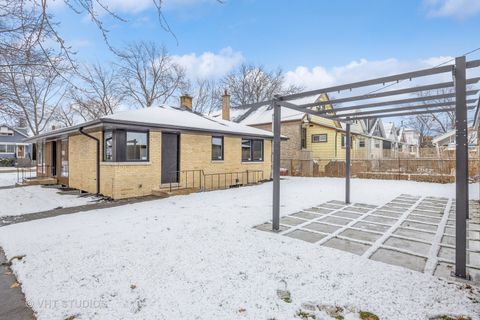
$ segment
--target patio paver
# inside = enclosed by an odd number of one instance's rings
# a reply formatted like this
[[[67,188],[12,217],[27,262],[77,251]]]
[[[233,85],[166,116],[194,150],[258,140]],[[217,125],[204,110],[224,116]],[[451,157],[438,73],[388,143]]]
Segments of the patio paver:
[[[281,229],[279,234],[292,238],[309,242],[317,246],[323,246],[362,256],[374,260],[442,277],[450,278],[451,267],[454,263],[455,227],[455,199],[401,195],[381,207],[362,203],[346,204],[337,200],[330,201],[281,218]],[[468,223],[467,267],[473,281],[480,284],[480,206],[472,201],[470,209],[472,219]],[[260,230],[271,231],[271,222],[254,227]]]

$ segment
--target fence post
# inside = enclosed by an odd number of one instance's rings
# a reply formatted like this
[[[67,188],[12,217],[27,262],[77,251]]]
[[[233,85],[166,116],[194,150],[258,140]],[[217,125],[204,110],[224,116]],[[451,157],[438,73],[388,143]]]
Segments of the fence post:
[[[454,276],[465,279],[469,278],[466,271],[466,232],[468,213],[468,144],[467,137],[468,133],[467,128],[466,88],[466,58],[463,56],[455,59],[454,75],[455,87],[455,113],[456,135],[456,224],[455,267]]]
[[[280,146],[281,138],[280,140],[281,130],[281,106],[277,103],[278,99],[278,96],[275,96],[273,100],[272,105],[274,111],[273,120],[273,132],[274,136],[273,143],[273,185],[272,226],[272,231],[279,231],[280,229],[279,221],[280,217],[280,151]]]
[[[349,117],[348,119],[347,117],[346,128],[346,144],[345,142],[346,150],[346,159],[345,178],[346,178],[345,185],[345,203],[348,204],[350,203],[350,179],[351,149],[351,144],[350,137],[351,139],[350,126],[351,126]]]

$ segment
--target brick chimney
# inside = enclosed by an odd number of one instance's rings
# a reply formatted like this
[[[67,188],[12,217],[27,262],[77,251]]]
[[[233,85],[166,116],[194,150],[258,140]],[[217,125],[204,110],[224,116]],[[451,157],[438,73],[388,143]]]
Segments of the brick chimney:
[[[192,110],[192,97],[187,94],[180,96],[180,106],[183,107],[187,108],[191,110]]]
[[[225,120],[230,121],[230,96],[225,88],[224,94],[222,97],[222,119]]]

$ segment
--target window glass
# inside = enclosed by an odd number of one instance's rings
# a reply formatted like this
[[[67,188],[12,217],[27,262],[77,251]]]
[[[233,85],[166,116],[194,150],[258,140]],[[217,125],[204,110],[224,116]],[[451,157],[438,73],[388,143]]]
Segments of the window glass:
[[[217,137],[213,136],[212,139],[212,160],[223,160],[224,156],[223,155],[223,137]]]
[[[68,140],[62,140],[61,145],[61,176],[64,177],[68,177]]]
[[[365,147],[365,140],[364,138],[360,138],[359,141],[359,147],[361,148]]]
[[[127,139],[126,143],[127,147],[127,160],[137,160],[144,161],[148,160],[147,137],[148,137],[147,133],[133,132],[127,132]]]
[[[251,161],[251,140],[247,139],[242,139],[242,161]]]
[[[15,153],[15,145],[7,145],[7,153]]]
[[[112,131],[105,131],[104,134],[104,161],[113,161],[113,142]]]
[[[253,140],[253,161],[263,161],[263,140]]]
[[[307,140],[306,142],[307,136],[307,129],[305,128],[301,128],[301,148],[306,149],[307,147]]]
[[[328,142],[327,141],[327,134],[314,134],[310,137],[312,138],[312,143]]]
[[[0,144],[0,145],[0,153],[6,153],[6,148],[7,150],[6,145],[2,144]]]

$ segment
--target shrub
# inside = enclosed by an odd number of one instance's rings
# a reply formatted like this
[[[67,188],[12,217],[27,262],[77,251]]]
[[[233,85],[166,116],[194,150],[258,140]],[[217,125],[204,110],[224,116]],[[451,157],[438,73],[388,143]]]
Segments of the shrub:
[[[0,158],[0,167],[13,167],[15,164],[15,159],[13,158]]]

